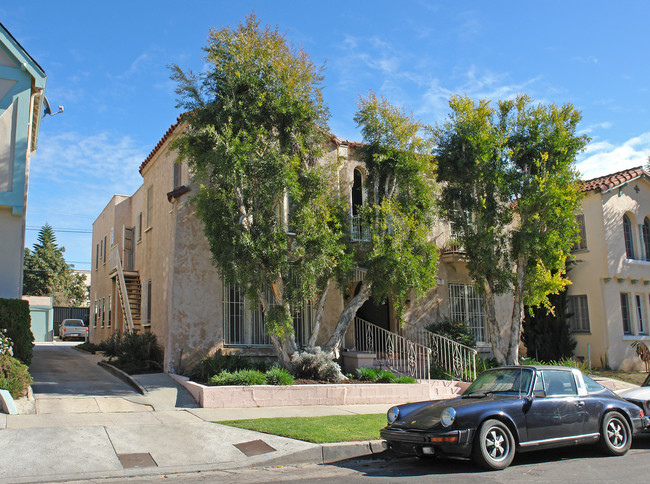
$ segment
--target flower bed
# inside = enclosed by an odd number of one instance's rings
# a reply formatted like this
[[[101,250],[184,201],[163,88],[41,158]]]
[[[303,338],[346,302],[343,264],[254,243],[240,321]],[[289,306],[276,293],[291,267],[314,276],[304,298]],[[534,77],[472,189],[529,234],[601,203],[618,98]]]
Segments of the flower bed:
[[[426,400],[454,398],[470,384],[461,382],[439,380],[425,381],[412,384],[369,383],[359,384],[300,384],[288,386],[255,385],[251,386],[208,386],[193,382],[186,377],[170,374],[170,376],[185,387],[203,408],[238,408],[284,406],[335,405],[381,404],[398,404]]]

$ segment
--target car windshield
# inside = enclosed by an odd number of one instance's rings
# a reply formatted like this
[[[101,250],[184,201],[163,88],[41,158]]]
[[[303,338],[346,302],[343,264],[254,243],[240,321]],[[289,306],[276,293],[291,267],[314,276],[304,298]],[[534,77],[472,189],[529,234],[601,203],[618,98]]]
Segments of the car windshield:
[[[642,385],[640,386],[649,387],[650,385],[650,373],[646,378]]]
[[[84,325],[83,321],[81,320],[67,320],[63,322],[65,326],[74,326],[83,327]]]
[[[481,396],[493,393],[507,393],[528,394],[533,377],[533,371],[529,368],[498,368],[500,369],[489,370],[479,375],[477,379],[463,392],[463,396]]]

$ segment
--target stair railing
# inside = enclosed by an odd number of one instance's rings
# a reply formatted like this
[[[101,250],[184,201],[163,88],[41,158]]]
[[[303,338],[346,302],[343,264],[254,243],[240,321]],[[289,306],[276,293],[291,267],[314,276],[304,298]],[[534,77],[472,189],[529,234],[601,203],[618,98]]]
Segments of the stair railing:
[[[110,261],[111,265],[111,269],[116,269],[117,273],[117,280],[118,292],[120,303],[125,320],[126,320],[129,333],[133,333],[134,327],[133,319],[124,276],[120,255],[119,246],[116,244],[111,246]]]
[[[379,364],[394,372],[407,375],[419,380],[430,380],[431,349],[408,339],[379,327],[360,318],[355,318],[355,346],[357,351],[375,353]]]
[[[476,377],[476,357],[478,352],[474,349],[445,337],[424,329],[416,328],[406,328],[401,331],[405,337],[431,349],[432,351],[432,363],[436,366],[440,367],[445,373],[457,380],[466,381],[473,381]]]

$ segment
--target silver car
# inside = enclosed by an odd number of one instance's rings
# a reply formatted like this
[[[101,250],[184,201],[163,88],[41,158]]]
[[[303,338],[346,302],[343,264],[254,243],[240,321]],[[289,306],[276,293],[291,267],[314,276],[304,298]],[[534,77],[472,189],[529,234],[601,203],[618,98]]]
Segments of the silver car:
[[[619,396],[637,405],[642,409],[643,409],[646,415],[650,415],[650,373],[644,382],[640,387],[617,392]],[[650,426],[645,431],[650,434]]]
[[[71,338],[81,338],[87,341],[88,335],[88,328],[81,319],[64,319],[61,324],[59,330],[59,334],[61,341]]]

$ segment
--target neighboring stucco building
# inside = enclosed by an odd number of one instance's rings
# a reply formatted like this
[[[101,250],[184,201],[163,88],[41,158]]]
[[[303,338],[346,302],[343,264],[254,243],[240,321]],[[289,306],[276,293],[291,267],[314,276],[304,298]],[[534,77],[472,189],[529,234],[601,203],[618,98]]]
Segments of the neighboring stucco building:
[[[572,283],[568,289],[571,332],[577,341],[575,355],[590,361],[595,368],[606,364],[615,369],[645,369],[630,343],[638,340],[650,345],[649,319],[650,289],[650,179],[641,167],[637,167],[583,182],[584,199],[579,219],[582,225],[582,241],[576,245],[574,252],[577,263],[568,273]]]
[[[167,148],[182,129],[182,124],[173,124],[140,167],[143,184],[132,196],[115,195],[93,224],[93,248],[91,294],[90,341],[98,344],[114,332],[128,330],[129,310],[135,331],[153,331],[165,348],[165,367],[167,371],[182,372],[208,353],[218,349],[258,356],[274,356],[259,308],[253,310],[238,287],[224,285],[212,262],[208,243],[190,200],[195,191],[186,165],[176,163],[176,153]],[[469,278],[458,253],[444,255],[440,271],[440,284],[426,300],[414,305],[407,315],[407,326],[423,327],[452,312],[475,325],[478,339],[482,340],[484,319],[480,299],[474,294]],[[343,195],[348,197],[351,217],[355,215],[355,204],[363,202],[364,164],[355,158],[355,151],[359,144],[331,137],[320,163],[339,163],[339,182]],[[358,311],[357,316],[389,331],[400,332],[391,304],[388,300],[383,306],[369,302]],[[329,292],[318,343],[322,345],[333,330],[345,302],[339,288],[332,287]],[[293,318],[298,345],[306,344],[311,331],[312,307],[306,303]],[[367,237],[353,219],[352,244]],[[346,335],[344,348],[355,348],[355,332],[352,326]],[[447,233],[434,234],[438,242],[446,240]],[[121,302],[121,295],[130,301],[128,310]],[[353,297],[354,287],[352,283],[347,297]],[[362,271],[357,271],[358,278],[364,277]]]
[[[36,150],[46,82],[46,76],[43,70],[22,47],[4,26],[0,23],[0,249],[0,298],[20,298],[22,293],[22,282],[25,230],[25,215],[27,199],[29,167],[31,154]]]

